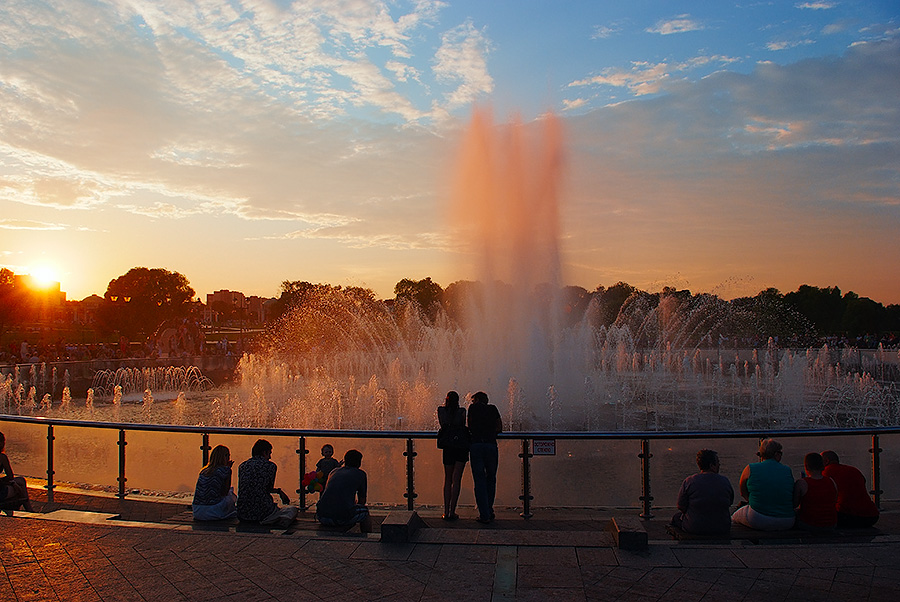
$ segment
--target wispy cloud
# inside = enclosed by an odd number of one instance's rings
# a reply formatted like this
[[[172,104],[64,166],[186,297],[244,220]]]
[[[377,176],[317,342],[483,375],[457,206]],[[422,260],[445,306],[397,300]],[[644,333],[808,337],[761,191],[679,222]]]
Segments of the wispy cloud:
[[[786,40],[772,41],[766,44],[766,48],[771,51],[778,51],[790,49],[798,46],[814,44],[816,40],[808,39],[803,39],[799,40]]]
[[[671,19],[658,21],[655,25],[645,30],[650,33],[657,33],[663,35],[668,35],[701,30],[705,28],[701,23],[691,18],[689,14],[685,14]]]
[[[836,2],[832,2],[821,0],[820,1],[799,3],[795,4],[795,7],[799,9],[822,10],[826,10],[834,8],[837,4]]]
[[[617,24],[612,24],[610,25],[601,25],[595,26],[592,36],[592,39],[606,39],[621,31],[621,26]]]
[[[31,220],[24,220],[0,218],[0,229],[11,230],[55,231],[62,230],[67,226],[60,224],[49,223]]]
[[[665,81],[674,75],[685,72],[713,63],[724,65],[739,61],[739,59],[722,55],[698,56],[679,63],[660,63],[634,62],[629,70],[612,68],[604,70],[601,74],[569,83],[568,87],[591,86],[607,86],[625,88],[631,93],[638,96],[656,93],[660,91]]]

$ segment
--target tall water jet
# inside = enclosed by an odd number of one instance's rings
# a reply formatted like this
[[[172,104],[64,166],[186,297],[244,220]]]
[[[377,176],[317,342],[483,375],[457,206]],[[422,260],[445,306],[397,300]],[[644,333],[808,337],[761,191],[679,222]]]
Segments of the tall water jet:
[[[517,430],[698,429],[797,427],[836,424],[860,426],[898,422],[896,382],[873,379],[862,356],[838,357],[828,348],[809,351],[779,348],[757,322],[758,313],[747,302],[731,303],[712,295],[667,289],[655,295],[627,289],[611,316],[597,294],[578,312],[566,313],[560,255],[559,202],[563,165],[562,131],[556,118],[548,115],[528,125],[517,121],[497,127],[487,111],[477,111],[463,139],[454,196],[454,240],[464,241],[459,253],[473,259],[465,274],[473,278],[446,287],[441,308],[420,308],[412,302],[383,303],[366,289],[313,285],[273,331],[265,346],[240,360],[237,388],[212,402],[212,420],[222,425],[360,429],[435,429],[435,407],[450,388],[465,394],[483,390],[500,409],[507,425]],[[767,320],[782,320],[765,307]],[[794,328],[792,316],[784,316],[784,324]],[[737,340],[764,342],[738,345]]]

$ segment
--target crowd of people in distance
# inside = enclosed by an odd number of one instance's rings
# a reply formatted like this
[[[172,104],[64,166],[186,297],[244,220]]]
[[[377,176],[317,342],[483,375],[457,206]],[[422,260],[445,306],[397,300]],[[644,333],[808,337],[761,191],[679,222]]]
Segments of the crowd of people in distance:
[[[840,463],[838,454],[831,450],[809,453],[804,458],[804,473],[795,481],[790,467],[782,463],[783,447],[777,440],[769,438],[761,441],[758,454],[761,461],[749,464],[743,469],[739,483],[739,492],[744,501],[732,514],[734,491],[728,478],[719,474],[719,458],[715,451],[704,449],[697,453],[697,462],[700,472],[684,479],[677,500],[677,512],[672,519],[671,525],[694,535],[729,535],[732,523],[757,530],[776,531],[797,528],[816,533],[827,533],[839,528],[862,528],[874,526],[879,517],[879,510],[867,492],[865,477],[854,467]]]

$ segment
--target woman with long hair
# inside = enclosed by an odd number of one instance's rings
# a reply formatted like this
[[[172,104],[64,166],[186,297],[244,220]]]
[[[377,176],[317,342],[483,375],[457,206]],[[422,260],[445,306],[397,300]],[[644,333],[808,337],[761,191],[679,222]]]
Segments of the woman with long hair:
[[[438,447],[442,449],[442,461],[444,468],[444,484],[443,488],[444,508],[443,519],[449,521],[458,519],[456,508],[460,492],[462,475],[469,457],[469,446],[470,438],[468,428],[466,424],[466,409],[459,406],[459,394],[455,391],[449,391],[446,396],[444,405],[438,407],[437,411],[440,428],[438,434]]]
[[[192,504],[192,511],[194,520],[202,521],[227,519],[236,515],[236,504],[237,498],[231,485],[233,462],[230,458],[230,451],[226,446],[218,445],[211,452],[208,464],[202,468],[199,474]]]
[[[15,510],[20,506],[24,507],[25,511],[30,512],[34,511],[29,499],[26,481],[23,477],[15,475],[11,467],[10,461],[5,453],[5,435],[0,431],[0,475],[0,506],[9,513]]]

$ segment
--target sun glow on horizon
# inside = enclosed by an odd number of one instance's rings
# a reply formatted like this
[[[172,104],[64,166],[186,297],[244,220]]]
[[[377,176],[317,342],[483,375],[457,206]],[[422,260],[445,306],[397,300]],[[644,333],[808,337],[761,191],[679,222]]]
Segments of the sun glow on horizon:
[[[53,267],[46,265],[36,266],[30,270],[30,274],[33,284],[36,288],[45,289],[50,287],[59,282],[58,273]]]

